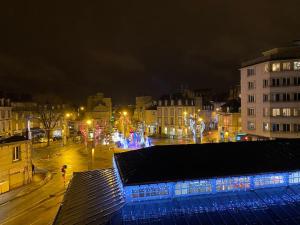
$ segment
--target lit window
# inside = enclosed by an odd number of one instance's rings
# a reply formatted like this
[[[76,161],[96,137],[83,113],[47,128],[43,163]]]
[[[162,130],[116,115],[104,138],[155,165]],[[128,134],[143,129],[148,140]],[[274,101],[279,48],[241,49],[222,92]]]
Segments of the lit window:
[[[254,130],[255,128],[255,123],[250,121],[249,120],[247,124],[248,130]]]
[[[13,158],[12,156],[13,160],[14,161],[19,161],[21,158],[21,147],[19,146],[17,146],[13,148]]]
[[[295,63],[294,61],[294,70],[300,70],[300,61],[296,61]]]
[[[281,65],[283,66],[283,70],[291,70],[291,63],[289,62],[285,62]]]
[[[280,63],[273,63],[272,66],[272,70],[273,72],[280,71]]]
[[[272,116],[280,116],[280,109],[278,108],[273,108],[272,111]]]
[[[275,175],[259,175],[254,177],[254,186],[257,187],[264,187],[275,186],[279,186],[279,185],[284,183],[284,179],[283,175],[277,174],[273,174]]]
[[[232,178],[221,178],[216,180],[216,190],[219,192],[227,191],[246,190],[250,188],[250,177],[234,177]]]
[[[291,109],[289,108],[283,108],[282,112],[283,116],[291,116]]]
[[[266,65],[265,63],[264,70],[265,72],[269,72],[270,71],[270,67],[268,63]]]
[[[265,122],[263,124],[263,130],[265,131],[269,131],[269,123]]]
[[[290,173],[289,176],[289,184],[296,184],[300,183],[300,172],[292,172],[294,173]]]

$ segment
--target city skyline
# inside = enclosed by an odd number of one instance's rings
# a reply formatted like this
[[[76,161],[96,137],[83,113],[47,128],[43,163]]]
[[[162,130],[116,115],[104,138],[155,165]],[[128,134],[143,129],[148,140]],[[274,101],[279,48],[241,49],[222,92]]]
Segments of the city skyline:
[[[215,88],[222,91],[229,86],[239,83],[239,70],[241,62],[251,58],[261,51],[285,44],[299,38],[296,28],[300,23],[297,19],[296,0],[287,1],[283,10],[280,3],[254,0],[246,5],[240,1],[220,2],[203,1],[205,2],[192,1],[183,4],[178,1],[167,2],[157,5],[138,2],[103,3],[61,2],[53,1],[51,5],[36,1],[20,4],[9,2],[3,3],[0,19],[4,25],[0,39],[2,44],[0,48],[0,76],[5,82],[0,83],[0,90],[14,92],[18,91],[33,94],[55,93],[67,99],[82,101],[87,96],[101,91],[119,102],[131,102],[134,96],[145,95],[159,95],[173,91],[183,84],[187,84],[191,88]]]

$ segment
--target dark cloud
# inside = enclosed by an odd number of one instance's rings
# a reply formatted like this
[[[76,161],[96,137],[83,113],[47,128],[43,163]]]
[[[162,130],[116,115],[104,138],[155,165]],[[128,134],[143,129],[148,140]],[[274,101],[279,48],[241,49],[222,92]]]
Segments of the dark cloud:
[[[176,89],[183,83],[195,88],[210,87],[222,89],[239,81],[238,69],[241,61],[256,56],[262,51],[272,47],[285,44],[292,40],[300,38],[299,29],[300,21],[298,17],[300,6],[297,0],[278,1],[264,0],[241,1],[235,0],[226,0],[149,1],[97,1],[61,0],[43,1],[38,0],[22,1],[13,0],[0,2],[0,88],[37,94],[48,92],[54,92],[66,98],[81,102],[87,95],[102,91],[113,97],[115,102],[132,101],[134,96],[140,94],[148,94],[159,95]]]

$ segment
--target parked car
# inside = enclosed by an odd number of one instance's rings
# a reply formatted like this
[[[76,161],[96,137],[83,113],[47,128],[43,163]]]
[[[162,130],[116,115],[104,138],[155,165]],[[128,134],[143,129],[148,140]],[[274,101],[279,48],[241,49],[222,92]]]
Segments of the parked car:
[[[40,138],[38,142],[43,143],[47,143],[48,142],[48,139],[44,137]],[[51,138],[49,140],[51,142],[54,140]]]
[[[53,141],[57,141],[62,140],[62,137],[60,136],[55,136],[54,138],[53,136]]]

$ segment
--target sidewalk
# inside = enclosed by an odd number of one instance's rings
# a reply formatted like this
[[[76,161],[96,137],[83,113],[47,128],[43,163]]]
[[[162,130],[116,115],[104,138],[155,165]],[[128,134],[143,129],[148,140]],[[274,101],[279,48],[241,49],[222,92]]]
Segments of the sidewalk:
[[[0,195],[0,206],[7,203],[7,202],[12,201],[23,196],[28,194],[36,190],[41,187],[45,184],[52,178],[52,174],[48,171],[44,169],[42,169],[36,168],[35,174],[33,175],[33,179],[31,183],[26,185],[12,190],[6,193]]]

